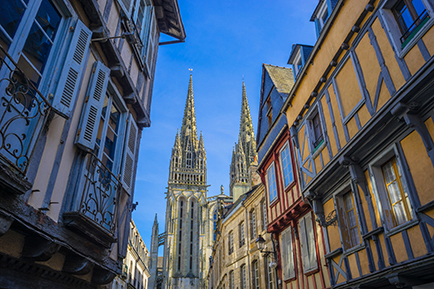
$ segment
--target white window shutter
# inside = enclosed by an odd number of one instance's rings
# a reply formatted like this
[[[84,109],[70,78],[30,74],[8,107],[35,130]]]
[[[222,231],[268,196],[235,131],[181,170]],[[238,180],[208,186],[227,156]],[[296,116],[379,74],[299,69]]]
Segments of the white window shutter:
[[[86,63],[85,59],[89,46],[92,33],[82,22],[78,20],[70,43],[66,58],[57,87],[52,105],[58,111],[66,115],[70,113],[74,104],[79,87],[78,82],[80,79]]]
[[[314,231],[311,212],[310,214],[309,212],[305,219],[306,225],[307,236],[309,248],[309,257],[310,269],[316,268],[317,267],[316,262],[316,250],[314,232]]]
[[[281,235],[281,246],[282,262],[283,280],[285,280],[289,278],[289,261],[288,242],[288,229],[284,231],[283,231]]]
[[[287,247],[288,251],[287,250],[288,258],[288,265],[289,263],[288,270],[288,277],[293,277],[295,272],[294,267],[293,245],[292,236],[292,229],[290,226],[289,229],[287,233],[288,239],[287,243]]]
[[[138,144],[138,128],[132,115],[130,115],[128,121],[128,125],[126,137],[125,141],[123,162],[122,169],[121,181],[126,191],[130,193],[132,189],[133,184],[135,161],[135,156],[136,148]]]
[[[95,62],[89,85],[79,127],[75,144],[85,150],[93,150],[95,145],[99,124],[99,119],[100,119],[103,106],[110,73],[110,69],[105,66],[100,62]]]
[[[305,219],[303,218],[302,217],[299,221],[299,223],[301,243],[303,266],[305,273],[309,268],[309,262],[308,247],[306,235],[305,223]]]
[[[148,35],[148,40],[146,56],[145,62],[149,77],[150,76],[152,75],[153,64],[154,62],[153,60],[155,45],[159,43],[156,43],[157,40],[156,37],[157,33],[156,20],[155,15],[153,7],[151,10],[150,25],[150,29]]]

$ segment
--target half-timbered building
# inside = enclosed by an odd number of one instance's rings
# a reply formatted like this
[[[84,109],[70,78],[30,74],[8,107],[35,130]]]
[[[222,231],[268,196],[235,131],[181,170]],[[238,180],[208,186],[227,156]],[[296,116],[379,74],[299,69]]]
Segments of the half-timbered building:
[[[294,154],[294,147],[291,141],[286,118],[281,109],[294,83],[293,69],[263,64],[261,89],[260,106],[257,138],[259,163],[258,170],[265,186],[264,200],[262,209],[267,221],[267,231],[276,241],[277,272],[283,288],[325,288],[330,286],[329,275],[325,266],[323,234],[321,228],[315,221],[315,217],[308,203],[302,199]],[[302,52],[305,47],[308,52],[309,46],[293,46],[293,54]],[[309,55],[307,51],[306,55],[302,55],[298,69],[302,67],[301,63]]]
[[[433,108],[434,78],[434,2],[430,0],[384,0],[346,1],[340,0],[321,27],[317,41],[299,73],[282,109],[286,116],[298,165],[301,193],[312,206],[316,217],[315,226],[321,225],[324,236],[326,256],[333,288],[429,288],[434,286],[433,266],[434,200]]]

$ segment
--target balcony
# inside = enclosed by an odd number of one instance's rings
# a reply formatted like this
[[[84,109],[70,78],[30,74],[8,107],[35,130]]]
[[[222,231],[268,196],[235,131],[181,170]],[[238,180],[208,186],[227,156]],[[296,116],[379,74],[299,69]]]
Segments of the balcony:
[[[121,188],[121,182],[101,161],[96,155],[90,153],[84,178],[84,185],[81,194],[81,200],[77,207],[76,211],[67,212],[63,213],[64,223],[73,229],[77,230],[81,233],[107,248],[116,241],[115,236],[117,213],[118,215],[118,201]]]
[[[30,79],[0,44],[0,71],[1,75],[0,84],[0,185],[7,188],[17,194],[22,194],[30,188],[31,184],[24,179],[37,141],[38,140],[52,107]]]

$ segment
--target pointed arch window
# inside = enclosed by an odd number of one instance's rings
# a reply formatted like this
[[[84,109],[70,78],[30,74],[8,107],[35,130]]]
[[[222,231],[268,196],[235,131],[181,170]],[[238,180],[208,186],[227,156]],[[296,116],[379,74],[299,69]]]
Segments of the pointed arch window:
[[[187,168],[191,168],[192,166],[192,153],[189,151],[188,150],[186,157],[186,164]]]

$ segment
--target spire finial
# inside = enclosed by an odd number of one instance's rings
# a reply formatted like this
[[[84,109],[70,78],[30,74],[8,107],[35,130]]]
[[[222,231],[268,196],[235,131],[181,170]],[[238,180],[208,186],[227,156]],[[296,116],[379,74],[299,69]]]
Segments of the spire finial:
[[[181,147],[186,149],[187,143],[191,142],[196,149],[198,143],[196,123],[195,112],[194,99],[192,74],[190,77],[187,96],[184,113],[180,135]]]

